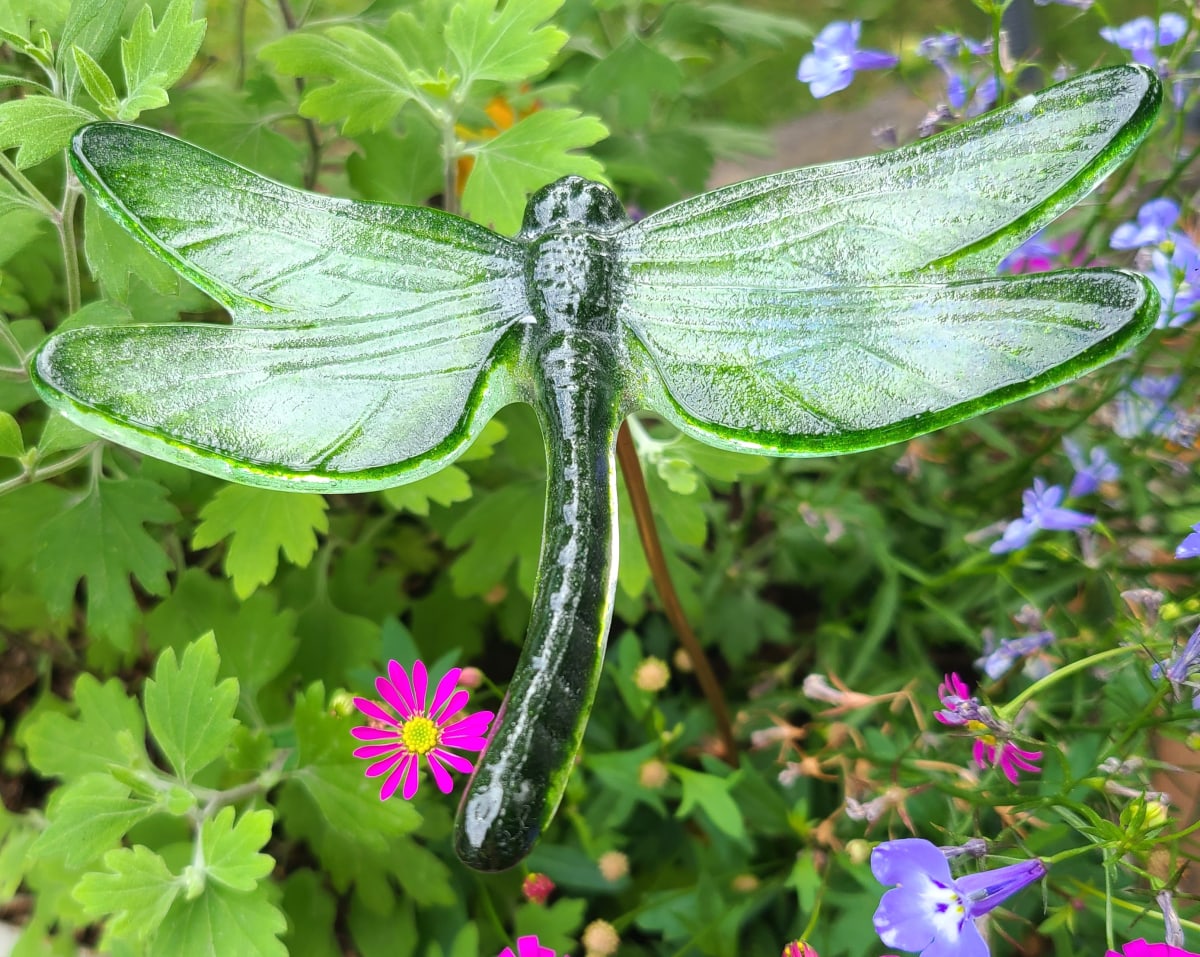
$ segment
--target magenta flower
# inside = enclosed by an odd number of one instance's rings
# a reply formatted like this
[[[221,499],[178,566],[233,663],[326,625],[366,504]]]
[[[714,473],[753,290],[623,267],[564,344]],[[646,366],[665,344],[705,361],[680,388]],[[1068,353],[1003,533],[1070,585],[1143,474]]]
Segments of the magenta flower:
[[[889,947],[919,952],[925,957],[987,957],[990,951],[972,920],[987,913],[1012,895],[1047,874],[1045,865],[1038,859],[954,878],[944,854],[930,842],[922,839],[901,839],[882,843],[873,850],[871,857],[872,873],[881,884],[894,886],[884,894],[873,918],[874,925],[883,943]]]
[[[425,664],[419,659],[412,665],[412,678],[397,661],[388,662],[388,677],[376,677],[376,690],[395,713],[366,698],[354,697],[354,705],[372,722],[367,726],[354,727],[350,733],[357,739],[372,742],[353,751],[355,757],[372,760],[365,773],[369,778],[387,774],[380,792],[380,800],[388,800],[402,783],[404,799],[411,800],[417,792],[420,758],[425,758],[435,783],[443,794],[452,791],[452,781],[447,767],[466,774],[474,770],[471,761],[446,749],[481,751],[486,745],[485,735],[493,712],[479,712],[450,723],[469,701],[469,693],[455,689],[462,669],[452,669],[438,682],[430,708],[426,708],[428,678]],[[538,951],[529,951],[535,957],[546,957]]]
[[[1143,939],[1138,939],[1125,944],[1121,952],[1107,950],[1105,957],[1200,957],[1193,952],[1163,943],[1148,943]]]
[[[517,939],[517,950],[515,954],[512,948],[506,948],[496,957],[556,957],[556,952],[550,948],[540,945],[537,936],[522,936]]]
[[[934,713],[935,719],[945,725],[962,727],[976,737],[973,750],[974,760],[979,768],[999,767],[1012,784],[1018,784],[1019,770],[1036,773],[1041,769],[1034,763],[1042,757],[1042,752],[1026,751],[1011,741],[1013,731],[975,697],[970,695],[968,686],[956,673],[947,674],[939,689],[939,697],[944,709]]]
[[[1035,762],[1042,757],[1042,752],[1027,751],[1007,740],[1002,741],[992,734],[984,734],[976,739],[973,750],[973,755],[977,765],[982,769],[989,766],[999,767],[1011,783],[1015,785],[1019,783],[1019,771],[1023,770],[1030,773],[1039,773],[1041,769]]]

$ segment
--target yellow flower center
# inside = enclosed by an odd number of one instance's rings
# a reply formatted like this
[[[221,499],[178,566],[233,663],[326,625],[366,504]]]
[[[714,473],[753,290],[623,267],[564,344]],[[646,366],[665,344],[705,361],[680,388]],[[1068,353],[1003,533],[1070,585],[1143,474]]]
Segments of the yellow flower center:
[[[425,755],[432,751],[439,743],[439,731],[435,723],[429,718],[421,715],[417,715],[405,722],[401,730],[402,740],[407,750],[418,755]]]
[[[979,721],[971,720],[966,723],[967,729],[973,733],[988,745],[993,746],[998,746],[998,741],[994,734],[991,733],[987,725]]]

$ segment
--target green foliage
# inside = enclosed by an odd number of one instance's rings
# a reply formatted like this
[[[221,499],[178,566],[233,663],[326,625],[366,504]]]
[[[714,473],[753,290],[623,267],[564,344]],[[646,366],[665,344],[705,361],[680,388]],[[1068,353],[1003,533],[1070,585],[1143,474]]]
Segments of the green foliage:
[[[206,20],[192,20],[190,0],[172,0],[156,26],[149,6],[141,8],[130,35],[121,42],[121,58],[127,93],[116,109],[116,119],[133,122],[144,111],[166,106],[169,101],[167,90],[180,80],[191,64],[203,40]]]
[[[32,96],[0,103],[0,149],[18,147],[14,161],[18,169],[34,166],[60,154],[64,150],[75,130],[81,125],[96,118],[91,112],[50,96]]]

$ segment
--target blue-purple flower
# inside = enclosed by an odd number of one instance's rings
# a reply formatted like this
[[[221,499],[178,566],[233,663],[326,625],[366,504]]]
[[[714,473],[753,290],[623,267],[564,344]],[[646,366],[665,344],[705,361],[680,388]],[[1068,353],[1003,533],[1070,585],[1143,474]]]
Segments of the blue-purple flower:
[[[857,70],[890,68],[898,65],[899,57],[880,51],[858,49],[858,44],[861,31],[861,20],[835,21],[827,25],[815,39],[813,52],[804,56],[799,66],[798,79],[808,84],[813,97],[820,98],[848,88]]]
[[[1177,390],[1181,379],[1178,373],[1166,376],[1148,375],[1132,380],[1128,388],[1118,395],[1115,401],[1115,411],[1114,432],[1121,438],[1134,438],[1147,434],[1164,435],[1170,430],[1177,417],[1175,410],[1168,405]]]
[[[1135,221],[1131,221],[1120,224],[1114,231],[1110,240],[1110,247],[1117,250],[1130,250],[1160,244],[1167,240],[1180,214],[1180,206],[1169,198],[1156,198],[1145,203],[1139,210]]]
[[[985,637],[984,655],[974,662],[992,681],[997,681],[1009,671],[1023,658],[1031,658],[1054,641],[1055,637],[1051,631],[1043,630],[1032,634],[1016,638],[996,640],[990,634]],[[1045,673],[1030,675],[1036,678],[1043,677]]]
[[[1172,328],[1185,325],[1194,318],[1200,301],[1200,252],[1190,238],[1180,233],[1173,233],[1170,251],[1160,247],[1151,252],[1151,265],[1145,274],[1155,284],[1160,296],[1160,314],[1155,328]]]
[[[1166,677],[1172,684],[1180,685],[1186,682],[1192,673],[1200,670],[1200,628],[1199,626],[1189,639],[1182,651],[1164,663],[1157,663],[1151,667],[1151,677],[1157,680]]]
[[[978,43],[956,34],[947,33],[924,38],[919,44],[918,53],[940,68],[947,78],[947,100],[955,110],[962,110],[967,103],[968,79],[956,68],[963,50],[974,56],[989,56],[992,50],[991,41],[987,40]],[[985,111],[995,99],[996,87],[994,75],[990,75],[975,86],[975,95],[972,101],[971,115]]]
[[[1187,33],[1187,20],[1178,13],[1164,13],[1156,23],[1148,16],[1142,16],[1116,27],[1104,27],[1099,32],[1104,39],[1129,52],[1135,62],[1150,67],[1156,67],[1156,51],[1161,47],[1173,45]]]
[[[949,863],[935,845],[922,839],[909,838],[881,843],[873,850],[871,860],[872,872],[882,885],[894,886],[884,894],[873,918],[876,931],[887,947],[919,952],[925,957],[988,957],[989,949],[972,920],[987,913],[1012,895],[1045,876],[1046,868],[1042,861],[1035,859],[957,878],[952,878]]]
[[[1042,478],[1035,478],[1032,488],[1023,492],[1023,516],[1008,523],[1001,538],[989,548],[993,554],[1005,553],[1024,547],[1038,530],[1075,530],[1089,526],[1095,522],[1095,517],[1074,510],[1061,507],[1064,496],[1063,489],[1056,485],[1048,485]]]
[[[1176,559],[1184,559],[1200,557],[1200,522],[1192,526],[1192,532],[1181,543],[1176,550],[1175,555]]]
[[[1072,498],[1093,493],[1104,483],[1115,481],[1121,475],[1119,466],[1111,460],[1103,447],[1095,446],[1086,456],[1082,447],[1068,437],[1063,443],[1068,458],[1075,470],[1075,475],[1068,490],[1068,497]]]

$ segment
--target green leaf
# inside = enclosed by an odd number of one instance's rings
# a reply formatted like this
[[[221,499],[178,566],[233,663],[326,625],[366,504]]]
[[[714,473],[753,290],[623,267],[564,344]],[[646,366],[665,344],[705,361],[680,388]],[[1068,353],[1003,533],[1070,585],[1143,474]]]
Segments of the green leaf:
[[[141,112],[167,105],[169,101],[167,90],[182,78],[198,51],[205,34],[206,20],[192,20],[193,0],[172,0],[156,27],[150,6],[144,6],[135,21],[130,35],[122,40],[121,51],[127,94],[120,104],[118,119],[132,122]]]
[[[85,88],[106,115],[115,117],[118,107],[118,102],[114,85],[106,73],[94,59],[80,47],[74,46],[72,52],[77,70]]]
[[[143,697],[146,716],[153,737],[170,764],[185,782],[221,755],[230,742],[238,723],[232,716],[238,700],[238,683],[233,677],[217,683],[218,659],[215,640],[210,633],[186,647],[181,661],[177,661],[174,649],[168,649],[159,656],[153,678],[146,681]]]
[[[718,829],[733,839],[740,841],[746,838],[745,825],[740,808],[730,794],[730,788],[736,780],[736,776],[723,779],[714,775],[671,765],[671,770],[680,781],[683,787],[682,801],[675,815],[680,818],[687,817],[696,807],[700,808]]]
[[[105,853],[104,863],[109,872],[94,871],[84,874],[72,894],[84,907],[85,912],[95,919],[109,918],[106,924],[107,933],[116,937],[144,941],[155,933],[182,887],[180,880],[168,868],[163,858],[145,846],[138,845],[131,848],[121,848]]]
[[[0,182],[0,264],[6,263],[16,254],[28,246],[41,234],[46,223],[46,217],[42,210],[6,179]],[[11,352],[11,348],[4,348],[5,355]]]
[[[236,891],[252,891],[261,879],[271,872],[275,862],[269,855],[257,853],[270,839],[274,815],[270,810],[246,811],[234,825],[235,809],[227,805],[213,818],[205,819],[201,827],[200,839],[206,873],[213,879]]]
[[[335,933],[335,923],[337,915],[337,903],[326,888],[324,875],[307,868],[290,872],[283,886],[283,907],[288,916],[289,927],[284,939],[290,957],[343,957],[345,951],[338,945]],[[399,942],[391,934],[393,944]]]
[[[518,583],[527,594],[531,593],[536,570],[540,543],[541,522],[545,508],[543,482],[515,481],[490,493],[476,495],[476,502],[446,535],[446,544],[453,548],[467,547],[450,568],[454,591],[461,596],[486,594],[504,580],[510,566],[516,563]]]
[[[84,218],[84,244],[85,254],[91,274],[101,285],[106,296],[121,303],[129,302],[131,288],[130,278],[135,277],[160,294],[168,297],[178,290],[179,282],[172,269],[149,253],[94,202],[87,202]]]
[[[79,712],[77,718],[53,711],[45,711],[38,715],[24,732],[24,742],[30,763],[42,775],[72,781],[86,774],[106,771],[113,766],[132,768],[148,766],[150,762],[144,748],[145,726],[141,710],[136,701],[126,694],[120,680],[111,679],[102,685],[89,673],[79,675],[74,687],[74,700]]]
[[[680,65],[660,50],[649,45],[634,31],[605,58],[597,62],[587,74],[581,94],[589,105],[600,106],[610,97],[616,98],[616,112],[627,129],[640,129],[648,123],[652,103],[657,98],[673,99],[678,96],[684,78]]]
[[[145,799],[131,797],[130,787],[106,773],[90,773],[54,791],[47,812],[49,823],[30,849],[35,856],[62,858],[68,868],[82,867],[114,847],[133,825],[153,813],[153,808]]]
[[[219,885],[210,884],[192,901],[179,896],[168,912],[148,951],[148,957],[225,957],[230,954],[239,957],[288,957],[287,948],[277,939],[286,929],[286,918],[268,899],[264,886],[249,894],[230,890]]]
[[[24,443],[20,428],[15,418],[7,412],[0,411],[0,458],[19,458],[24,452]]]
[[[72,422],[61,414],[54,413],[47,419],[36,447],[38,459],[44,459],[55,453],[83,447],[97,441],[96,436]]]
[[[65,81],[66,100],[73,100],[79,81],[79,76],[72,53],[75,47],[80,48],[94,60],[100,60],[117,35],[126,5],[126,0],[72,0],[58,48],[59,65]]]
[[[115,481],[100,479],[84,498],[45,525],[43,544],[34,561],[40,587],[52,613],[61,617],[71,609],[78,581],[85,581],[88,628],[96,635],[107,639],[120,649],[128,648],[133,624],[139,612],[130,581],[132,576],[149,594],[162,595],[168,591],[166,573],[171,563],[161,547],[143,528],[149,523],[172,523],[180,518],[160,485],[144,480]]]
[[[500,233],[514,233],[519,227],[528,194],[561,176],[574,173],[591,179],[602,179],[603,167],[592,157],[569,152],[594,144],[608,135],[608,129],[597,119],[566,108],[539,111],[526,117],[494,138],[480,143],[469,150],[476,160],[463,192],[462,205],[472,218],[482,223],[490,223]]]
[[[76,130],[85,123],[95,120],[96,116],[89,111],[49,96],[31,96],[0,103],[0,149],[18,148],[13,162],[20,169],[30,167],[58,154],[66,148]]]
[[[527,903],[518,907],[515,916],[514,936],[536,935],[540,945],[564,954],[576,945],[577,933],[583,924],[587,901],[580,899],[562,899],[549,906]]]
[[[425,115],[411,108],[403,115],[404,135],[399,137],[387,130],[376,133],[364,133],[355,138],[360,149],[347,159],[346,168],[351,184],[362,199],[405,205],[420,205],[443,190],[443,163],[441,157],[441,135]]]
[[[259,55],[283,74],[299,77],[329,77],[333,82],[323,86],[310,86],[301,102],[301,114],[326,123],[343,122],[342,132],[347,135],[382,129],[405,104],[420,94],[407,64],[394,47],[364,30],[339,25],[320,33],[294,33],[264,47]]]
[[[453,7],[446,30],[446,44],[460,65],[464,86],[487,80],[505,83],[515,83],[543,72],[568,38],[567,34],[553,26],[544,25],[561,7],[563,0],[509,0],[498,13],[496,0],[464,0]]]
[[[322,495],[287,493],[230,484],[221,489],[201,511],[201,521],[193,537],[193,548],[209,547],[226,538],[230,538],[223,565],[239,597],[246,598],[261,585],[268,584],[274,579],[278,566],[278,554],[281,549],[289,561],[301,567],[308,566],[318,546],[316,532],[328,532],[327,505]]]
[[[431,502],[445,506],[469,500],[472,494],[469,476],[459,467],[452,465],[429,477],[416,482],[386,489],[381,493],[390,506],[398,510],[411,512],[418,515],[429,516]]]

